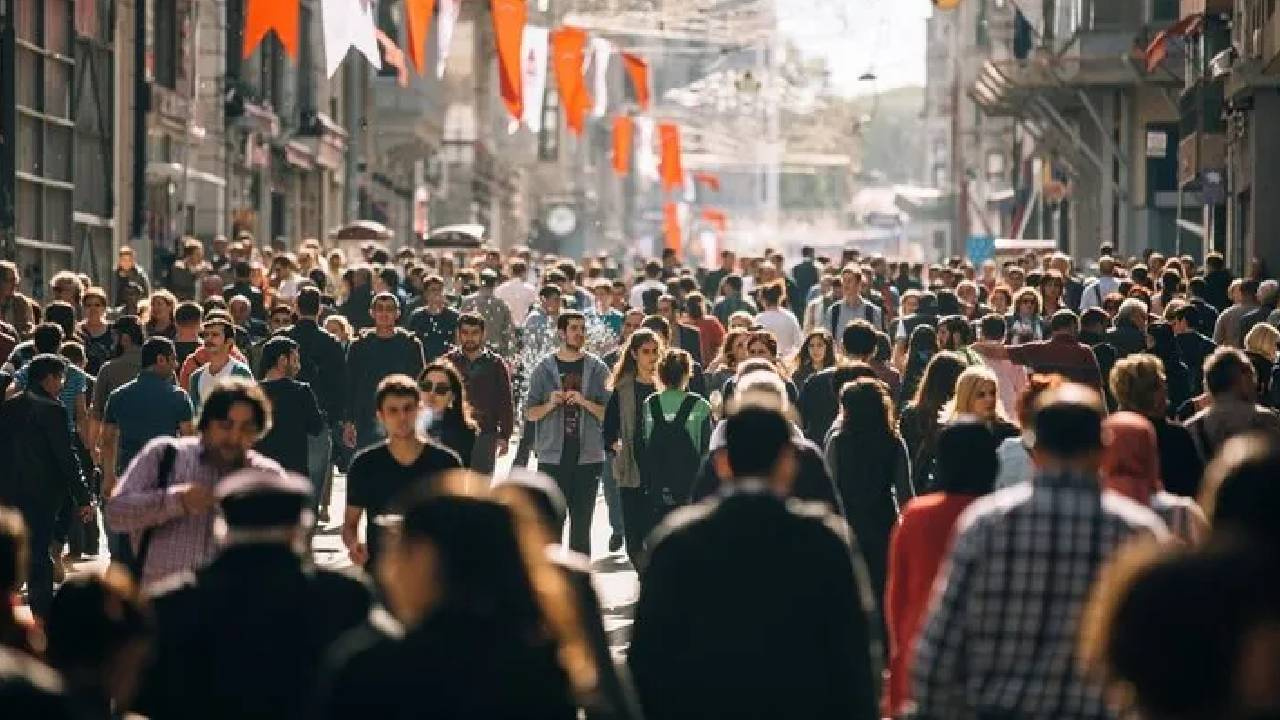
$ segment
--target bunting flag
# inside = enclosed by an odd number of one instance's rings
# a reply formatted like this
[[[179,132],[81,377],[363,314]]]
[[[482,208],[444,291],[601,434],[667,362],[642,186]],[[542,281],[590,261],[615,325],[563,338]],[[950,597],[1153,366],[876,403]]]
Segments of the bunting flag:
[[[719,192],[721,187],[719,178],[716,174],[708,172],[695,172],[693,175],[694,182],[699,184],[704,185],[714,192]]]
[[[381,69],[381,58],[372,4],[363,0],[322,0],[321,10],[326,70],[327,77],[332,77],[351,47],[355,47],[370,63],[375,69]]]
[[[426,74],[426,47],[427,35],[431,19],[435,9],[435,0],[404,0],[405,19],[408,55],[418,75],[422,76]]]
[[[718,233],[723,234],[727,231],[727,216],[723,211],[713,208],[704,208],[701,212],[702,219],[714,228]]]
[[[265,38],[268,32],[274,31],[288,56],[296,62],[298,56],[299,40],[299,24],[300,6],[298,2],[274,0],[246,0],[244,32],[243,57],[247,59]]]
[[[622,57],[624,66],[631,83],[636,102],[642,110],[648,110],[650,106],[649,71],[648,63],[637,54],[623,52]]]
[[[549,31],[546,27],[525,26],[522,46],[523,60],[522,64],[524,105],[522,122],[533,134],[541,131],[543,106],[548,72],[548,45]]]
[[[614,118],[612,138],[613,142],[612,157],[612,165],[615,172],[619,177],[625,177],[630,171],[631,159],[634,131],[634,123],[631,117],[626,115],[619,115]]]
[[[522,56],[521,48],[527,13],[525,0],[491,0],[491,8],[498,59],[501,96],[511,117],[518,121],[523,117]]]
[[[599,119],[606,115],[608,108],[608,89],[607,84],[610,59],[614,51],[614,46],[609,40],[601,38],[592,38],[590,43],[593,69],[593,84],[594,104],[592,116]]]
[[[586,87],[583,72],[586,45],[588,40],[586,31],[580,28],[565,26],[550,32],[551,57],[555,70],[558,90],[567,125],[574,134],[581,135],[587,110],[592,104],[592,100]]]
[[[660,174],[657,158],[653,150],[655,137],[655,123],[651,117],[640,116],[633,118],[636,133],[635,152],[635,163],[638,176],[647,181],[656,182],[660,180]]]
[[[663,208],[664,248],[674,250],[679,257],[683,246],[683,238],[680,225],[678,204],[674,202],[665,202]]]
[[[437,29],[437,78],[443,78],[445,73],[447,61],[454,31],[461,12],[462,0],[441,0]]]
[[[673,123],[658,123],[658,129],[661,152],[661,177],[664,190],[672,190],[681,188],[684,183],[684,174],[682,166],[679,127]]]
[[[397,84],[401,87],[409,87],[409,75],[405,60],[404,52],[380,29],[375,29],[376,40],[388,65],[397,71]]]

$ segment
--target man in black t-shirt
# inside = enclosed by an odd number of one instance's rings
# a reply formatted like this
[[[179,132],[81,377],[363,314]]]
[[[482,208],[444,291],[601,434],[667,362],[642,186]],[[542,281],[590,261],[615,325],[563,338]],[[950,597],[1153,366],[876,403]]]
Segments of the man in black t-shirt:
[[[407,488],[421,480],[436,478],[441,472],[462,467],[461,461],[453,451],[419,435],[416,428],[420,408],[418,387],[412,378],[405,375],[393,375],[383,380],[376,389],[375,402],[377,417],[388,439],[367,448],[356,455],[347,474],[347,502],[341,536],[353,562],[362,566],[376,559],[380,541],[380,531],[374,523]],[[359,525],[366,512],[368,523],[366,532],[367,544],[359,540]]]
[[[299,346],[290,338],[278,336],[270,339],[263,345],[261,360],[265,376],[260,386],[271,402],[273,413],[272,429],[257,443],[256,450],[277,461],[284,469],[308,477],[309,437],[325,429],[324,421],[310,384],[295,380],[301,365]],[[314,486],[312,496],[316,496],[320,488]]]

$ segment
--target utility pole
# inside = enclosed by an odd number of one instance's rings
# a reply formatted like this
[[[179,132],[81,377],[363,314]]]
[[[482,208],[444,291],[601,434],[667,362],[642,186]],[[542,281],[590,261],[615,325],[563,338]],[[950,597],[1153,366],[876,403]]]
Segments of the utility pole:
[[[146,69],[146,40],[147,0],[134,0],[134,50],[133,155],[130,230],[131,242],[136,244],[144,235],[144,214],[146,189],[147,139],[146,121],[150,105],[150,93]]]
[[[964,167],[960,115],[960,106],[962,95],[960,88],[962,76],[961,69],[962,60],[961,55],[960,28],[958,20],[952,24],[953,71],[951,121],[951,151],[952,179],[954,187],[955,202],[951,240],[948,247],[943,250],[946,257],[956,254],[958,248],[963,248],[968,236],[969,193],[967,180]]]

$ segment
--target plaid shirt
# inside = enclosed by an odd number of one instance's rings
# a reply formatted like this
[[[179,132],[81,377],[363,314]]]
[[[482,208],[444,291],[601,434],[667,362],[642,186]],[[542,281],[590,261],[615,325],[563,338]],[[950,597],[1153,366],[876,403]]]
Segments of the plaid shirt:
[[[1148,509],[1113,493],[1101,493],[1096,477],[1067,474],[1041,474],[1031,483],[1019,484],[973,503],[959,521],[947,565],[936,580],[930,614],[918,645],[912,685],[917,718],[1004,717],[1026,719],[1110,719],[1100,688],[1082,678],[1077,668],[1075,650],[1082,610],[1097,574],[1119,545],[1136,536],[1167,537],[1163,523]]]
[[[212,487],[226,474],[203,461],[203,448],[199,437],[173,438],[165,437],[152,440],[137,455],[121,477],[115,492],[106,505],[105,516],[111,531],[129,533],[135,552],[138,547],[143,531],[150,527],[155,527],[142,576],[143,585],[148,586],[174,574],[198,569],[212,559],[216,549],[213,533],[215,512],[211,511],[200,515],[188,515],[182,505],[177,490],[186,484],[199,483]],[[166,489],[159,489],[159,465],[165,445],[171,443],[176,447],[172,474]],[[246,466],[284,472],[276,462],[251,450],[246,457]]]

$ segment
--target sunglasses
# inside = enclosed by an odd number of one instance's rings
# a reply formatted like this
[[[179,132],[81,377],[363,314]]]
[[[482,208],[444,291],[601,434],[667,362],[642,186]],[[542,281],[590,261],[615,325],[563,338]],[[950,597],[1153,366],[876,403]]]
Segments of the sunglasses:
[[[446,382],[440,383],[424,383],[421,387],[422,391],[427,392],[431,392],[439,396],[443,396],[452,392],[452,386]]]

